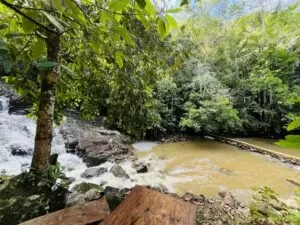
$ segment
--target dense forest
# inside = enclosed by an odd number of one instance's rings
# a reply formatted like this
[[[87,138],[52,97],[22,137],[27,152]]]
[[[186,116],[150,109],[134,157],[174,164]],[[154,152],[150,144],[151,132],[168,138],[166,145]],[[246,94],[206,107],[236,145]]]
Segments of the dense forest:
[[[105,12],[99,17],[91,13],[89,19],[102,25],[117,19],[121,25],[115,27],[114,33],[110,30],[103,30],[96,39],[88,32],[73,32],[62,37],[60,60],[62,73],[56,92],[55,120],[59,123],[63,109],[72,108],[79,110],[85,119],[92,119],[100,116],[106,124],[138,137],[143,137],[146,133],[157,134],[191,131],[207,134],[243,135],[254,136],[279,136],[285,133],[285,126],[295,118],[299,112],[300,73],[299,52],[299,35],[298,22],[300,18],[298,4],[294,4],[274,10],[257,10],[253,9],[246,13],[242,4],[237,3],[224,7],[224,1],[199,4],[196,9],[171,9],[160,22],[165,34],[161,34],[162,40],[156,30],[156,25],[130,13],[128,8],[129,15],[111,15]],[[39,72],[48,67],[45,58],[45,43],[39,33],[33,39],[32,32],[38,32],[36,26],[27,20],[5,23],[5,18],[1,25],[2,33],[5,37],[1,42],[1,74],[7,82],[14,84],[18,92],[34,103],[32,115],[37,111],[37,103],[40,87]],[[46,14],[54,25],[63,24]],[[81,42],[80,38],[87,38],[89,42]],[[158,5],[158,10],[165,10],[162,6]],[[180,15],[184,17],[182,21],[178,19]],[[36,13],[27,9],[31,14]]]

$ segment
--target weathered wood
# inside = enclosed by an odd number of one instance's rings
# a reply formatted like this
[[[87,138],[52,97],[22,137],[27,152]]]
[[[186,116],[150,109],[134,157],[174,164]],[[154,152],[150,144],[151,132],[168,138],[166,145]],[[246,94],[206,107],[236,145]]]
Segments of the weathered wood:
[[[22,223],[19,225],[84,225],[97,224],[100,222],[110,213],[108,205],[105,197],[82,205],[78,205],[68,208],[51,213],[34,219]]]
[[[99,224],[102,225],[196,225],[196,206],[189,203],[184,202],[184,201],[140,186],[136,186],[127,197],[104,221]]]

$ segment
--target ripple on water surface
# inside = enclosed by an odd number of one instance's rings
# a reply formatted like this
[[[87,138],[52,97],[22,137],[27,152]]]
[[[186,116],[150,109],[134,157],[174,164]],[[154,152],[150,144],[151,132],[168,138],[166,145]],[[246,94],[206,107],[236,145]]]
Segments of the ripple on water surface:
[[[251,187],[257,187],[268,186],[275,190],[282,198],[287,198],[291,195],[296,187],[286,180],[300,180],[300,173],[294,168],[283,165],[277,162],[267,160],[265,156],[241,150],[233,146],[209,140],[200,140],[198,141],[192,141],[175,143],[158,145],[151,150],[146,152],[137,152],[136,155],[140,158],[146,157],[147,155],[151,154],[157,158],[163,160],[163,171],[169,179],[174,181],[173,185],[174,189],[177,193],[182,194],[188,191],[198,194],[203,194],[207,196],[214,196],[221,191],[230,191],[241,200],[245,201],[250,197]]]

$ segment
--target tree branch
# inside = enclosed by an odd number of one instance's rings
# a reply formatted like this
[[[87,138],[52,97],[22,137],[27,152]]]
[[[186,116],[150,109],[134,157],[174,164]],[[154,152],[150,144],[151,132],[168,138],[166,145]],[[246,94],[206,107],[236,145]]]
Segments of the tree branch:
[[[28,16],[20,10],[14,5],[4,0],[0,0],[0,2],[9,8],[25,18],[32,22],[38,26],[44,29],[49,32],[54,33],[58,35],[60,35],[62,34],[58,32],[49,28],[38,22],[32,18]]]

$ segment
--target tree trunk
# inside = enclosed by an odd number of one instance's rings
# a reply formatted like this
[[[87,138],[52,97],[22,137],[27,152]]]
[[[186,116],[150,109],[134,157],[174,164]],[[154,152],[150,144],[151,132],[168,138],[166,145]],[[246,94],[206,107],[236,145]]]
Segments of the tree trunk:
[[[38,174],[42,174],[46,173],[48,168],[51,151],[52,134],[53,124],[53,118],[55,103],[55,92],[56,84],[58,80],[59,76],[59,68],[58,64],[55,66],[50,68],[42,75],[41,80],[41,91],[40,95],[39,104],[36,134],[35,139],[35,144],[32,162],[31,165],[31,171]],[[60,38],[57,34],[49,32],[47,36],[46,42],[47,50],[47,61],[56,62],[58,63],[58,54],[60,50]]]

